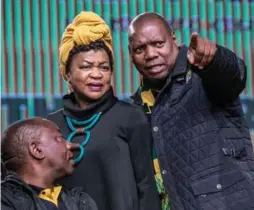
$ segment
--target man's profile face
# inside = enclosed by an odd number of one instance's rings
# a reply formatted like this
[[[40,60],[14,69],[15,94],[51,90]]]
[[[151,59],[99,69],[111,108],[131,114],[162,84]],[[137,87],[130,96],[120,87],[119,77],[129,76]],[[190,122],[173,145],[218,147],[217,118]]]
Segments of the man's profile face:
[[[131,31],[131,37],[130,41],[129,46],[130,53],[134,64],[138,70],[145,78],[153,80],[162,80],[166,78],[171,70],[173,69],[178,52],[177,40],[173,32],[170,32],[161,21],[156,20],[148,22],[147,20],[144,24],[139,24],[138,26],[134,26]]]
[[[52,126],[49,127],[51,128],[42,128],[43,130],[41,136],[41,142],[45,156],[45,160],[48,167],[50,167],[58,172],[63,176],[65,175],[69,175],[73,172],[74,168],[73,155],[71,151],[67,148],[67,141],[63,138],[62,134],[57,126],[55,126],[52,122]]]

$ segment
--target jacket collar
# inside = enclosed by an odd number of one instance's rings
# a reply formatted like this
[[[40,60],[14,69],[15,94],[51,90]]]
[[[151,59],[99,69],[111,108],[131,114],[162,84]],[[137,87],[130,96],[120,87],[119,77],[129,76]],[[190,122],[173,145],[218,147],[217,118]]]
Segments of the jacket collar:
[[[177,77],[183,74],[185,74],[188,66],[188,62],[187,57],[188,47],[185,45],[181,45],[178,56],[177,55],[175,66],[173,70],[169,76],[171,76],[171,78]]]

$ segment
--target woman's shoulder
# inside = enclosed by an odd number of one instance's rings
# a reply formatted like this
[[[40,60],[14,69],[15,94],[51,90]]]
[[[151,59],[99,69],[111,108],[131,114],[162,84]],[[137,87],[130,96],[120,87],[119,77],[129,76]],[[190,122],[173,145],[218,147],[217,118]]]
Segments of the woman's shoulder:
[[[128,101],[118,100],[118,102],[116,104],[117,108],[121,110],[122,111],[136,112],[140,112],[143,113],[143,111],[142,107],[139,106],[132,103]]]
[[[47,119],[56,123],[59,119],[60,120],[64,117],[63,113],[63,109],[60,109],[47,115]]]

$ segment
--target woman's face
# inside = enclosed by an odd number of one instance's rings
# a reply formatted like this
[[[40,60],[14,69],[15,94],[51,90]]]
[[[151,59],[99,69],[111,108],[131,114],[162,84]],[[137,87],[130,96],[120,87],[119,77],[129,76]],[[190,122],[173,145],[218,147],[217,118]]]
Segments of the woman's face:
[[[70,65],[70,71],[68,74],[68,80],[71,87],[76,96],[80,99],[82,98],[90,100],[98,100],[109,90],[111,83],[112,70],[110,66],[109,57],[105,50],[101,49],[96,51],[92,50],[85,52],[81,52],[73,56]]]

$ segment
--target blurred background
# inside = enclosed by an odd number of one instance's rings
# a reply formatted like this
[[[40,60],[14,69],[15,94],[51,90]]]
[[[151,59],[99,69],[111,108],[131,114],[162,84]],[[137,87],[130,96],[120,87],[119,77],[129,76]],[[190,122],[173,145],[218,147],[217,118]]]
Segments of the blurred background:
[[[164,16],[173,27],[180,43],[188,44],[190,35],[194,31],[200,32],[201,36],[209,39],[232,50],[246,62],[248,75],[246,88],[241,95],[245,116],[250,128],[254,131],[254,0],[248,0],[1,0],[1,27],[1,120],[2,130],[6,128],[9,124],[19,119],[34,116],[45,116],[49,113],[61,107],[61,96],[67,92],[67,85],[62,79],[58,69],[58,46],[64,29],[78,13],[84,10],[96,12],[104,18],[111,28],[114,41],[115,61],[115,69],[113,83],[117,97],[126,100],[139,86],[140,79],[137,72],[130,62],[128,51],[128,42],[127,31],[130,21],[138,14],[147,11],[154,11]]]

